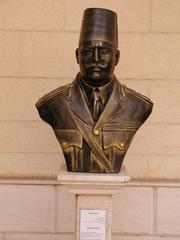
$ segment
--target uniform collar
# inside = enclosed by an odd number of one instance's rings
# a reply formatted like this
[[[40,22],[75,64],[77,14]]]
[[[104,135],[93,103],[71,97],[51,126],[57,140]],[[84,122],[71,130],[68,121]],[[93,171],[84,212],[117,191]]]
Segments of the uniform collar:
[[[114,83],[114,78],[112,78],[112,80],[107,84],[103,86],[99,87],[95,87],[91,86],[85,82],[81,76],[80,77],[80,73],[78,77],[80,85],[84,94],[86,101],[90,107],[91,103],[92,105],[93,97],[93,91],[98,88],[100,92],[101,99],[104,106],[106,104],[112,91]]]

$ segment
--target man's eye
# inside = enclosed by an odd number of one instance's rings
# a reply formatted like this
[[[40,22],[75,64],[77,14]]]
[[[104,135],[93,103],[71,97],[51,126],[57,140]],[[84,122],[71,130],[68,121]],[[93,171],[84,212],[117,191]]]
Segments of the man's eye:
[[[104,54],[109,54],[110,52],[110,50],[108,49],[103,49],[100,51]]]
[[[85,49],[84,48],[83,53],[88,54],[92,53],[94,51],[90,49]]]

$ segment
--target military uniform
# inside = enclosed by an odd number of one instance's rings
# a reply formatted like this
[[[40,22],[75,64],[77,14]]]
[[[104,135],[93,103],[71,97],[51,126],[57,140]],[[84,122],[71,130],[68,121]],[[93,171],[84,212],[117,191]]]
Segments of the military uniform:
[[[80,85],[80,75],[78,75],[72,83],[58,88],[41,98],[36,104],[36,106],[42,119],[46,122],[51,125],[62,148],[65,158],[68,171],[91,172],[111,172],[115,173],[119,172],[125,155],[136,132],[148,117],[151,113],[153,105],[150,99],[128,88],[120,83],[114,75],[113,82],[114,82],[110,96],[106,104],[104,109],[99,118],[98,121],[94,121],[84,93]]]

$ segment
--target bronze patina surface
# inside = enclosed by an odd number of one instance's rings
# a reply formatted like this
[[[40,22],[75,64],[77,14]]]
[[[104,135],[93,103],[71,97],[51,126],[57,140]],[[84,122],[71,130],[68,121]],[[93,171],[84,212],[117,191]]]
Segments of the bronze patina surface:
[[[80,67],[80,71],[72,83],[58,88],[42,97],[36,104],[40,117],[52,127],[63,151],[68,171],[79,172],[112,173],[119,173],[125,155],[136,132],[149,116],[152,110],[153,104],[150,99],[121,84],[117,79],[113,73],[115,67],[118,63],[120,54],[118,48],[117,14],[109,10],[98,8],[90,8],[85,10],[83,18],[79,42],[79,47],[76,51],[77,62]]]

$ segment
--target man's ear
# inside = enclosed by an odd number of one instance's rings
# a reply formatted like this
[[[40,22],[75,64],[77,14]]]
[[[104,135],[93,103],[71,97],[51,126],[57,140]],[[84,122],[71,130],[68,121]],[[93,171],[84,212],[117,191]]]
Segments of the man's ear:
[[[117,48],[116,53],[115,59],[116,57],[115,61],[115,65],[117,65],[119,61],[120,57],[120,52]]]
[[[76,58],[78,65],[79,63],[79,49],[77,48],[75,52],[76,54]]]

